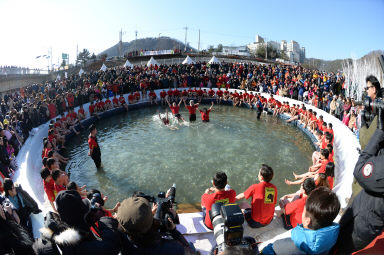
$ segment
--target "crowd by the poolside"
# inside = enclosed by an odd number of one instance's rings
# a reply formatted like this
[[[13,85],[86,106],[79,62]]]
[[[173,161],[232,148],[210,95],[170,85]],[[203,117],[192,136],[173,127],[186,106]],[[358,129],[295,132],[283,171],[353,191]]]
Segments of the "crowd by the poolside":
[[[129,110],[129,106],[142,100],[148,100],[151,104],[179,102],[188,99],[199,101],[210,99],[218,104],[225,101],[231,101],[235,107],[246,105],[252,108],[271,111],[275,115],[286,113],[291,116],[288,122],[299,121],[318,138],[320,151],[314,151],[312,158],[312,165],[305,174],[294,174],[295,181],[285,180],[288,185],[306,183],[299,193],[283,197],[279,205],[284,209],[288,205],[287,198],[295,197],[300,199],[309,195],[308,185],[313,189],[322,185],[332,189],[334,180],[333,145],[334,136],[331,123],[325,123],[315,110],[306,109],[304,105],[294,105],[274,99],[273,94],[287,97],[311,104],[334,115],[350,126],[352,130],[356,130],[356,119],[357,109],[351,100],[344,98],[343,77],[339,74],[328,73],[305,69],[300,66],[284,66],[222,63],[221,65],[215,64],[198,63],[190,65],[150,66],[137,66],[133,68],[114,68],[103,71],[90,72],[81,76],[74,75],[66,79],[31,85],[5,94],[1,103],[0,119],[3,139],[0,139],[0,168],[2,177],[7,179],[2,187],[8,199],[2,199],[4,210],[13,214],[13,218],[30,232],[30,214],[39,212],[36,203],[10,180],[18,166],[14,159],[33,128],[50,121],[47,137],[43,139],[44,148],[42,152],[43,167],[41,173],[45,192],[53,212],[58,212],[63,221],[68,215],[60,201],[64,200],[62,191],[76,192],[76,196],[89,198],[100,197],[99,203],[103,205],[106,199],[98,190],[87,191],[70,180],[63,168],[68,160],[63,153],[65,149],[66,136],[71,132],[78,134],[83,127],[81,122],[88,117],[98,117],[103,112],[119,107]],[[255,215],[258,213],[249,211],[247,223],[266,225],[270,222],[270,214],[261,221]],[[290,208],[294,223],[287,224],[287,228],[295,227],[300,221],[297,216],[303,208],[296,211]],[[122,206],[118,202],[113,209],[102,209],[104,216],[111,216]],[[273,177],[268,169],[268,176],[258,177],[269,183]],[[272,95],[267,99],[259,93],[264,92]],[[26,213],[21,211],[27,204],[30,208]],[[237,199],[247,198],[251,195],[246,193]],[[86,112],[82,105],[90,103]],[[206,217],[205,222],[209,228],[211,223]],[[6,205],[10,200],[16,204]],[[158,95],[153,90],[161,89]],[[214,190],[206,190],[207,195]],[[273,208],[277,201],[273,199]],[[127,101],[123,94],[128,94]],[[22,214],[17,215],[18,208]],[[74,222],[65,222],[70,225]],[[229,92],[232,88],[237,90]]]

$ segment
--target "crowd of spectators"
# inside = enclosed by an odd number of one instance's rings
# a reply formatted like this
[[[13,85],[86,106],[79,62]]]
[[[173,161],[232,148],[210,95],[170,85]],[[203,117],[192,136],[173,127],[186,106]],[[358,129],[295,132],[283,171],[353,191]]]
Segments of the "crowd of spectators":
[[[53,211],[47,214],[44,232],[32,247],[26,246],[22,254],[59,254],[59,250],[65,254],[116,254],[120,251],[125,254],[196,254],[194,247],[186,241],[171,222],[166,238],[160,235],[154,219],[156,206],[152,210],[148,200],[136,195],[121,202],[111,209],[102,207],[107,198],[98,190],[88,191],[71,180],[64,170],[67,159],[64,155],[66,136],[71,133],[78,133],[82,127],[81,121],[89,117],[98,118],[98,113],[120,107],[128,110],[130,104],[148,98],[155,104],[157,95],[153,91],[161,88],[160,100],[178,101],[182,98],[210,99],[217,102],[232,101],[235,106],[249,105],[261,111],[268,110],[278,114],[284,113],[292,116],[289,121],[297,120],[318,138],[320,151],[313,152],[311,167],[304,174],[294,174],[295,181],[286,181],[288,185],[301,184],[299,193],[284,196],[279,203],[283,210],[281,217],[287,230],[301,225],[314,231],[324,228],[330,229],[334,237],[326,249],[337,240],[338,227],[331,224],[341,206],[332,191],[334,174],[332,124],[324,122],[315,110],[307,110],[304,105],[293,105],[273,99],[274,94],[311,104],[334,115],[342,120],[354,109],[351,100],[344,101],[343,75],[304,69],[300,66],[226,63],[216,64],[197,63],[189,65],[136,66],[132,68],[112,68],[105,71],[90,72],[81,76],[73,75],[65,79],[33,85],[5,94],[1,103],[0,124],[3,137],[0,144],[0,166],[2,177],[6,179],[3,186],[7,198],[2,199],[0,223],[12,220],[21,224],[31,236],[28,218],[31,213],[38,213],[39,209],[32,205],[23,222],[16,218],[17,208],[23,208],[29,198],[16,199],[14,185],[9,178],[17,168],[14,158],[33,128],[50,121],[47,137],[43,139],[44,148],[42,154],[43,167],[41,173],[45,192]],[[217,173],[213,180],[213,187],[207,189],[202,198],[203,210],[207,216],[213,202],[223,199],[228,202],[252,198],[251,206],[243,202],[241,206],[246,220],[251,227],[262,227],[268,225],[272,219],[277,201],[277,188],[271,183],[273,176],[272,166],[263,165],[258,174],[258,182],[236,196],[236,192],[227,190],[225,173]],[[314,191],[330,201],[331,210],[326,220],[318,218],[314,213],[323,213],[311,205],[320,201],[309,194]],[[208,228],[213,228],[208,216],[203,220]],[[90,101],[88,115],[82,106]],[[245,92],[228,92],[229,88],[245,90]],[[271,94],[269,99],[264,98],[259,92]],[[23,243],[30,243],[30,237],[26,235]],[[299,218],[303,211],[307,211],[306,218]],[[24,249],[16,245],[12,250]],[[123,94],[129,94],[126,102]],[[261,192],[265,189],[269,190],[268,194]],[[216,93],[212,88],[220,88]]]

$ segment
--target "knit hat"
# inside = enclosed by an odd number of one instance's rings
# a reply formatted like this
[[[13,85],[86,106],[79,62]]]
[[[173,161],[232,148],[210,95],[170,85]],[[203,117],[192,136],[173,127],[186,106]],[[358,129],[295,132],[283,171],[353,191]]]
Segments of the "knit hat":
[[[90,203],[88,199],[82,199],[79,193],[75,190],[63,190],[57,195],[56,200],[57,210],[59,214],[61,219],[66,223],[71,226],[88,232],[90,228],[86,222],[86,218],[91,208]]]
[[[117,219],[119,222],[127,232],[137,232],[144,233],[148,232],[152,225],[153,219],[152,211],[148,201],[144,198],[140,197],[131,197],[124,200],[118,209],[117,214]]]

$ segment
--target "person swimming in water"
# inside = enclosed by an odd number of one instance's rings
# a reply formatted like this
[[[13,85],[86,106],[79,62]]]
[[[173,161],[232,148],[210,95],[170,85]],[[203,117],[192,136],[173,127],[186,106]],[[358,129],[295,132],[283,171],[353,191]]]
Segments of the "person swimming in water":
[[[158,114],[160,120],[161,120],[163,124],[169,128],[169,129],[174,130],[179,129],[176,127],[174,127],[170,125],[169,117],[168,113],[168,109],[166,109],[166,112],[163,118],[158,110]]]

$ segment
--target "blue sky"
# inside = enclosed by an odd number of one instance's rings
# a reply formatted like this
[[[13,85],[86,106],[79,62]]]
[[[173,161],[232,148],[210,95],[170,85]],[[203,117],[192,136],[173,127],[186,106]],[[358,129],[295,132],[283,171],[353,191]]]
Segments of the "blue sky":
[[[187,41],[197,49],[199,28],[201,32],[201,48],[206,48],[210,45],[244,45],[254,41],[257,34],[272,40],[295,40],[306,48],[307,57],[330,59],[353,57],[358,58],[373,50],[384,49],[384,0],[346,0],[320,1],[306,0],[277,1],[272,0],[238,1],[168,1],[68,0],[64,1],[54,0],[0,0],[0,30],[1,34],[0,47],[0,65],[46,66],[46,60],[35,60],[36,55],[47,54],[48,48],[52,47],[53,63],[61,62],[61,52],[69,53],[71,63],[75,59],[77,43],[80,49],[86,48],[96,54],[117,43],[120,28],[124,31],[123,41],[132,41],[135,37],[134,31],[138,30],[138,38],[164,36],[174,37],[184,42],[185,31],[182,27],[189,26]]]

